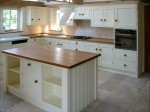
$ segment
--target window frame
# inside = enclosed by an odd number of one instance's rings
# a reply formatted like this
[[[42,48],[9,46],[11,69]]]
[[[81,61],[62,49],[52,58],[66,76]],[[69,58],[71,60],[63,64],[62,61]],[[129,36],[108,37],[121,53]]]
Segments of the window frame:
[[[20,8],[12,7],[1,7],[0,10],[0,32],[3,33],[7,33],[16,32],[20,31],[20,17],[21,9]],[[17,29],[13,29],[7,30],[3,29],[3,10],[17,10]]]

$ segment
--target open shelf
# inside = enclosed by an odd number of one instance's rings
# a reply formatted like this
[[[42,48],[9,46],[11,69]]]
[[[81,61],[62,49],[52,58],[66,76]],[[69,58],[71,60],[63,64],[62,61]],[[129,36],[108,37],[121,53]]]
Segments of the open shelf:
[[[20,74],[20,67],[16,67],[14,68],[10,68],[9,70],[16,73]]]
[[[7,86],[11,88],[18,89],[19,91],[20,87],[20,83],[16,83],[14,84],[10,84]]]
[[[59,108],[61,108],[62,102],[61,104],[62,101],[60,97],[53,95],[52,95],[48,98],[43,100],[46,102],[50,104]]]
[[[57,86],[61,86],[62,84],[61,78],[53,76],[52,76],[44,80],[43,81],[43,82],[52,84]]]

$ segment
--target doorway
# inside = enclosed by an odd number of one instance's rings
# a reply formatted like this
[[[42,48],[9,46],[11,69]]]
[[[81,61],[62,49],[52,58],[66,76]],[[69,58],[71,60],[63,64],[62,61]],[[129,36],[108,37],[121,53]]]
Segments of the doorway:
[[[150,5],[146,5],[148,6],[145,6],[145,71],[146,73],[150,73]]]

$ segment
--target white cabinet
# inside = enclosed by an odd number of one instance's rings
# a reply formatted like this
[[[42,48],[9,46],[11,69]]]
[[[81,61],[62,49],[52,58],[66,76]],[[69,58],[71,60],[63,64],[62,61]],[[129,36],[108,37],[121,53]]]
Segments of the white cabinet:
[[[114,56],[113,50],[113,48],[114,50],[113,45],[106,44],[102,44],[100,45],[101,55],[100,66],[109,67],[109,68],[113,68],[113,54]]]
[[[74,13],[72,8],[61,8],[60,11],[60,24],[66,26],[73,26],[74,24],[73,18],[75,13]]]
[[[115,28],[119,28],[130,29],[137,29],[137,4],[116,4],[115,7]]]
[[[28,45],[40,45],[42,40],[42,38],[30,38],[28,41]]]
[[[114,5],[108,5],[104,6],[106,5],[102,6],[102,5],[98,7],[97,6],[92,8],[92,13],[91,26],[94,27],[114,27]]]
[[[70,41],[69,44],[70,49],[73,50],[82,51],[86,51],[86,43],[85,42],[75,41]]]
[[[24,25],[47,25],[48,23],[48,8],[44,7],[39,7],[27,6],[29,7],[24,7],[23,10],[23,17],[24,21],[23,19]]]
[[[21,62],[21,68],[23,68],[22,71],[22,86],[23,90],[22,88],[23,95],[25,99],[25,100],[30,101],[41,101],[41,66],[40,66],[41,64],[40,63],[31,61],[26,59],[22,59]]]
[[[87,46],[88,52],[98,53],[101,54],[101,55],[98,60],[99,60],[98,65],[101,66],[111,68],[113,68],[113,56],[114,58],[113,53],[114,55],[113,50],[113,45],[107,44],[101,44],[91,43],[87,43]]]
[[[137,73],[137,51],[123,50],[119,49],[115,49],[115,69],[124,71],[128,72]]]
[[[88,7],[85,6],[83,7],[76,7],[74,10],[75,16],[74,14],[74,19],[91,19],[91,8],[87,6]]]

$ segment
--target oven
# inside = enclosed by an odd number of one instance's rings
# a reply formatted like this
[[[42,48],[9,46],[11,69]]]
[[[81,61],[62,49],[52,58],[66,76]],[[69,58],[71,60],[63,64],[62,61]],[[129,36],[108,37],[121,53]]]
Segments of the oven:
[[[120,29],[116,29],[115,32],[115,48],[121,49],[132,50],[136,51],[137,49],[137,31],[136,30],[132,30]]]

